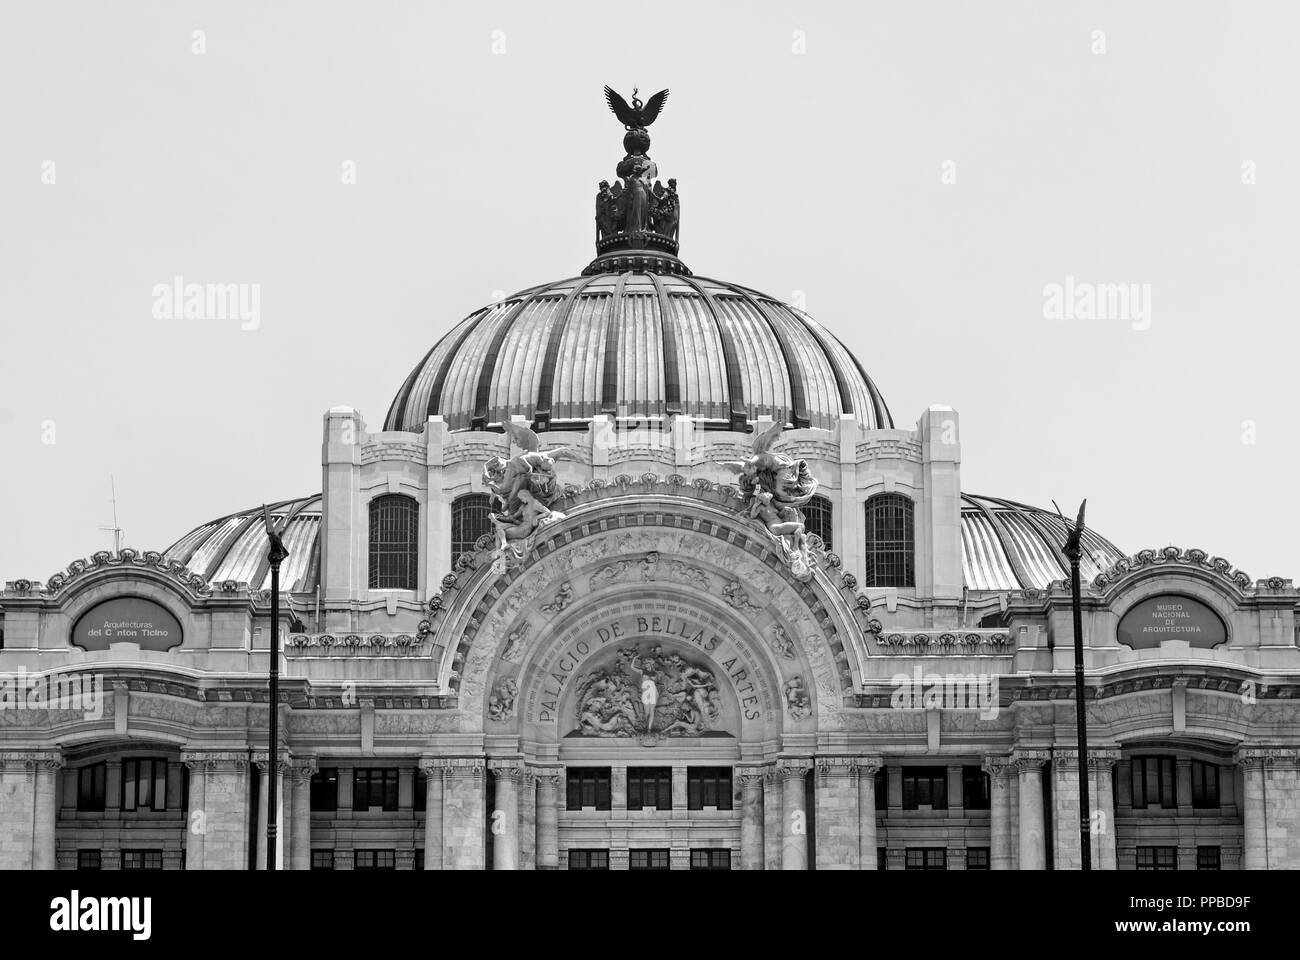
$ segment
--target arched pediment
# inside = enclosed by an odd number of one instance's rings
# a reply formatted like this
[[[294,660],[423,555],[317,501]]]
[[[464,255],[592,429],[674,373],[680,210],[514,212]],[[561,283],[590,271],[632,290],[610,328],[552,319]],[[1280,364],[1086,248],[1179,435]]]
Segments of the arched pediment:
[[[820,727],[833,726],[843,698],[860,682],[861,635],[841,594],[821,572],[808,583],[797,580],[764,541],[766,534],[723,508],[691,496],[630,496],[610,487],[606,496],[580,506],[552,526],[520,565],[497,575],[485,563],[456,588],[440,632],[458,640],[444,654],[439,677],[445,689],[456,694],[467,717],[482,713],[486,723],[494,694],[499,715],[512,694],[505,679],[517,685],[513,694],[526,709],[532,694],[525,666],[550,655],[558,639],[572,630],[573,617],[595,618],[617,607],[627,616],[669,616],[674,603],[697,618],[696,629],[725,629],[743,644],[757,666],[762,663],[773,701],[781,706],[783,730],[806,710]],[[640,612],[623,604],[649,604]]]

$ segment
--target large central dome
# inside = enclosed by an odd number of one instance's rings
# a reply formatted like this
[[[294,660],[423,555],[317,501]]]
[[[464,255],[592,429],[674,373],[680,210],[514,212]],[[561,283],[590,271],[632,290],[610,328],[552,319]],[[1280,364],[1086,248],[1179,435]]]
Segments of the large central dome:
[[[768,416],[793,428],[830,428],[846,413],[868,429],[894,426],[885,402],[859,362],[837,338],[802,312],[761,293],[732,283],[679,274],[628,270],[568,279],[532,288],[472,313],[434,346],[408,376],[386,417],[385,430],[422,431],[429,415],[441,415],[452,431],[494,429],[513,416],[525,416],[537,430],[581,428],[600,413],[631,421],[666,420],[675,413],[701,419],[706,427],[743,430],[756,417]]]

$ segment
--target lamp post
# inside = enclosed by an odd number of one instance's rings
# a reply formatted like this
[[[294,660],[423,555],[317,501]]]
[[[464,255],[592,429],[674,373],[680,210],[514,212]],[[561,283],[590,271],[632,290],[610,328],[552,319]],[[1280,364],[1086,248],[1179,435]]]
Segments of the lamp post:
[[[1080,507],[1077,520],[1066,541],[1063,551],[1070,562],[1074,639],[1076,719],[1078,760],[1081,867],[1083,871],[1091,871],[1090,814],[1088,788],[1088,767],[1082,626],[1080,564],[1082,550],[1081,537],[1084,527],[1085,499]]]
[[[279,640],[279,572],[281,563],[288,555],[281,536],[283,530],[275,528],[268,507],[264,504],[264,521],[268,542],[268,558],[271,569],[271,610],[269,684],[269,715],[267,781],[267,846],[266,869],[274,872],[277,868],[276,846],[278,829],[277,802],[278,772],[278,698],[280,645]]]

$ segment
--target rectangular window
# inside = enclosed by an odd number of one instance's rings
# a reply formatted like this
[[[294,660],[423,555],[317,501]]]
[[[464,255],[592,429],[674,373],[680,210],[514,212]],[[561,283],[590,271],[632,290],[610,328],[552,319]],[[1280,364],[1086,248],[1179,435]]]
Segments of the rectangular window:
[[[153,871],[162,870],[162,851],[155,849],[121,850],[121,870],[142,870]]]
[[[311,851],[311,870],[331,871],[334,870],[334,850],[315,849]]]
[[[1216,846],[1197,846],[1197,870],[1211,870],[1216,871],[1221,869],[1220,854],[1220,847]]]
[[[1132,804],[1135,809],[1142,809],[1150,807],[1172,809],[1177,807],[1175,789],[1174,758],[1165,756],[1136,756],[1131,760],[1132,782]]]
[[[382,870],[386,871],[395,870],[395,849],[360,849],[354,851],[354,870]]]
[[[947,869],[946,860],[946,848],[905,848],[905,870],[916,870],[942,871]]]
[[[566,770],[566,785],[567,789],[566,806],[567,810],[580,810],[587,808],[606,811],[611,809],[611,767],[573,767]]]
[[[875,809],[878,811],[887,811],[888,807],[888,783],[887,768],[882,765],[877,771],[874,776],[875,784]]]
[[[428,778],[422,770],[416,769],[414,773],[412,806],[414,812],[421,814],[425,812],[427,805],[427,790]]]
[[[944,810],[948,809],[947,796],[947,770],[943,767],[903,767],[902,772],[902,808],[906,810],[917,810],[924,806],[934,810]]]
[[[101,870],[102,859],[100,850],[96,849],[82,849],[77,851],[77,869],[94,871]]]
[[[883,871],[888,869],[888,852],[886,848],[877,848],[877,869]]]
[[[356,768],[354,772],[353,797],[352,810],[357,811],[365,811],[375,807],[387,812],[397,811],[398,807],[398,772],[396,768]]]
[[[106,763],[101,762],[80,768],[78,772],[78,787],[77,810],[87,812],[101,812],[105,811],[106,787]]]
[[[1139,846],[1136,850],[1136,869],[1152,871],[1172,871],[1177,869],[1177,848],[1168,846]]]
[[[569,870],[609,870],[608,851],[600,849],[570,849],[569,854]]]
[[[423,848],[416,848],[414,852],[414,870],[425,870],[425,852]]]
[[[914,506],[910,498],[897,494],[877,494],[866,502],[865,587],[913,587],[915,582]]]
[[[688,810],[700,810],[711,808],[728,811],[733,809],[732,771],[730,767],[689,767],[687,775]]]
[[[627,772],[627,810],[651,809],[664,810],[672,810],[672,771],[670,767],[628,767]]]
[[[971,810],[990,810],[990,777],[980,766],[967,765],[962,767],[963,779],[963,808]]]
[[[990,849],[985,847],[969,847],[966,852],[966,866],[967,870],[990,870]]]
[[[670,857],[668,849],[632,849],[629,855],[629,870],[670,870]]]
[[[1194,808],[1203,809],[1211,809],[1220,807],[1219,778],[1219,765],[1193,760],[1191,766],[1192,804]]]
[[[338,768],[325,768],[319,770],[312,776],[310,784],[310,811],[315,812],[336,812],[338,808]]]
[[[166,809],[167,761],[162,759],[126,759],[122,761],[122,792],[121,809],[125,811],[148,810],[162,811]]]
[[[690,850],[690,870],[731,870],[731,853],[730,849],[699,848]]]

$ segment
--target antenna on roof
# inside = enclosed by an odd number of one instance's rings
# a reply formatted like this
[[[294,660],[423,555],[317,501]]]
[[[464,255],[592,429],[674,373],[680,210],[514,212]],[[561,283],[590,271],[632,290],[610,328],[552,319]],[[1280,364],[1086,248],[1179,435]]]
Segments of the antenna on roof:
[[[112,526],[102,526],[98,528],[100,531],[113,532],[113,548],[115,554],[119,552],[121,548],[122,530],[118,524],[115,485],[115,477],[110,474],[111,494],[111,501],[113,509],[113,522]]]

